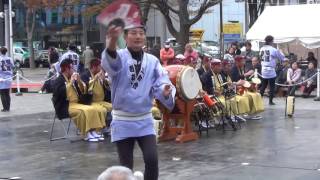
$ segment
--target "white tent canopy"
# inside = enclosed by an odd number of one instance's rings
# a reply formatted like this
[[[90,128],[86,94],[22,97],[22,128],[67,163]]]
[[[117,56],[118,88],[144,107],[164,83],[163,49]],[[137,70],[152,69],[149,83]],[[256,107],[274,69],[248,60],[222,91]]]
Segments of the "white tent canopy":
[[[250,29],[246,35],[246,40],[260,41],[264,41],[264,38],[268,35],[272,35],[275,39],[275,43],[284,43],[296,41],[300,43],[307,48],[312,49],[320,47],[320,24],[318,19],[320,16],[320,4],[307,4],[303,5],[299,5],[277,6],[268,6],[259,17],[255,23]]]

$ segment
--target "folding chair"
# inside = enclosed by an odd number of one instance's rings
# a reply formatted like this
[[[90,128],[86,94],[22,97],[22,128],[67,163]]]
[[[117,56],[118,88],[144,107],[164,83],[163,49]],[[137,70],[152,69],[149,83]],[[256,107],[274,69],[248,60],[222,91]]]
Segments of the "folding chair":
[[[68,118],[69,120],[67,131],[63,121],[64,119],[59,119],[58,118],[56,114],[56,112],[54,118],[53,123],[51,129],[50,138],[50,142],[53,141],[62,139],[66,139],[68,138],[69,128],[70,130],[71,119],[70,117],[66,118],[65,117],[66,121]],[[64,135],[59,137],[53,138],[53,131],[55,124],[57,118],[59,121],[64,132]]]
[[[67,139],[68,138],[69,128],[70,130],[71,118],[69,117],[61,119],[58,118],[57,115],[55,108],[54,107],[55,113],[52,126],[51,125],[50,141],[51,142],[57,140],[63,139]],[[59,137],[53,138],[53,132],[56,120],[57,118],[58,120],[60,123],[59,123],[63,129],[64,135]],[[69,119],[68,127],[66,130],[66,128],[63,121],[66,119]],[[54,104],[52,99],[51,98],[52,104]]]

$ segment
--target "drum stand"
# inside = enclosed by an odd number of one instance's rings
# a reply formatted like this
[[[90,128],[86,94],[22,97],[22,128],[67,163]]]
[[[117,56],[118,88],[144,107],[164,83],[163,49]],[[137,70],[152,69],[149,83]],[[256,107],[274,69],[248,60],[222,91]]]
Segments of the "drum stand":
[[[195,106],[195,107],[197,106],[199,107],[199,111],[195,112],[197,114],[195,114],[196,116],[195,125],[198,126],[198,131],[200,136],[202,135],[202,131],[206,131],[207,137],[209,136],[209,119],[211,118],[211,114],[212,112],[211,108],[206,105],[206,104],[201,101],[198,100]],[[205,129],[202,125],[202,122],[205,122],[206,126]]]
[[[222,113],[217,127],[216,130],[222,129],[223,132],[231,129],[226,129],[226,128],[228,125],[229,124],[232,128],[233,131],[236,131],[238,129],[239,126],[241,129],[240,123],[234,117],[235,121],[232,121],[232,114],[236,114],[233,112],[232,113],[231,104],[231,99],[227,98],[226,97],[224,93],[225,102],[224,106],[223,104],[217,97],[216,99],[223,107],[218,106],[219,109]],[[230,106],[231,107],[227,108],[227,102],[229,102]],[[228,120],[228,124],[227,122]],[[238,127],[237,126],[238,124]]]
[[[180,142],[181,143],[196,140],[199,138],[197,133],[193,132],[190,116],[196,102],[195,100],[189,101],[185,101],[178,97],[176,99],[176,107],[178,107],[180,111],[179,113],[172,113],[167,110],[161,103],[158,103],[160,109],[163,114],[163,129],[159,138],[159,141],[166,141],[175,139],[176,142]],[[170,119],[177,120],[183,120],[183,127],[172,127],[170,123]]]

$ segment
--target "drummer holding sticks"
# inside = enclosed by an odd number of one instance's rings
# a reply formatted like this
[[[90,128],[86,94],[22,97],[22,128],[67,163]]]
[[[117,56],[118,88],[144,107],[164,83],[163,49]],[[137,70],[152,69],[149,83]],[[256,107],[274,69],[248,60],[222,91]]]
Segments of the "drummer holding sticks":
[[[242,114],[247,113],[251,115],[258,113],[264,110],[264,108],[263,101],[260,94],[256,92],[259,81],[257,83],[256,78],[255,76],[251,82],[245,81],[250,78],[254,73],[255,70],[253,69],[252,68],[257,67],[257,63],[255,59],[252,67],[248,72],[245,72],[245,60],[243,56],[236,56],[235,59],[235,64],[232,69],[231,73],[232,81],[237,83],[238,87],[238,97],[241,99],[247,98],[249,101],[249,111],[242,111]],[[253,116],[249,117],[246,117],[246,119],[261,119],[261,117],[259,116]],[[239,110],[241,109],[240,107]]]
[[[211,75],[214,92],[214,93],[218,98],[221,103],[225,105],[225,106],[228,111],[228,116],[231,116],[231,114],[237,115],[238,111],[236,99],[234,98],[234,94],[228,92],[232,92],[232,83],[231,79],[228,75],[224,75],[222,72],[222,68],[221,61],[218,59],[213,59],[211,62],[211,66],[212,72],[211,70],[212,77]],[[231,108],[231,112],[229,111]]]

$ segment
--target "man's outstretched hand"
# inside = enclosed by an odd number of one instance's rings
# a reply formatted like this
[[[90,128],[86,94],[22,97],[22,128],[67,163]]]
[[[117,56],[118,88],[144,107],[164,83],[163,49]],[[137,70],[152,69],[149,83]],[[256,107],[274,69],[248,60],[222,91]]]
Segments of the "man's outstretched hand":
[[[170,97],[169,96],[171,95],[172,90],[171,85],[167,84],[166,84],[163,91],[163,94],[166,99]]]

